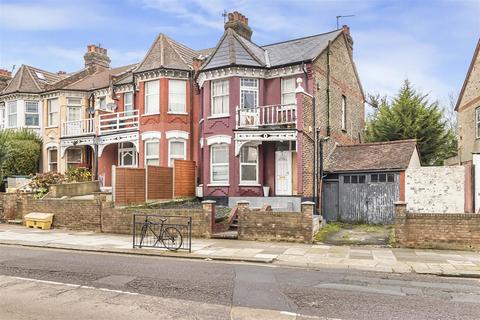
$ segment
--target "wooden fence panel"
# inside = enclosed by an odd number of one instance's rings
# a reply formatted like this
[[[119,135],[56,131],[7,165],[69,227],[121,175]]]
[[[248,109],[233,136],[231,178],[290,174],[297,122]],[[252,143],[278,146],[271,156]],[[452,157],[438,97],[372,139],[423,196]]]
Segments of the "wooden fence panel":
[[[145,169],[131,168],[121,168],[117,167],[115,170],[115,185],[114,189],[115,195],[115,203],[118,205],[122,205],[137,204],[144,203],[146,200],[145,196],[146,192],[145,187],[146,187],[145,174]]]
[[[173,168],[167,167],[152,166],[148,166],[146,174],[147,174],[147,200],[172,199],[173,197]]]
[[[195,161],[187,160],[174,160],[174,197],[186,197],[195,196],[195,188],[196,184],[195,182],[196,172],[196,166]]]

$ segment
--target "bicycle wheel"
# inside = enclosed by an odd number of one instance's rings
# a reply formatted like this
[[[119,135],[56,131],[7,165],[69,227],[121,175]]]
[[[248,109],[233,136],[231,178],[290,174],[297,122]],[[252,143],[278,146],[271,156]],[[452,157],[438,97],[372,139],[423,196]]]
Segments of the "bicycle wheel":
[[[183,239],[181,233],[177,228],[173,227],[168,227],[163,230],[161,237],[164,247],[171,251],[175,251],[179,249],[182,245]]]
[[[147,231],[147,227],[145,223],[142,227],[141,232],[141,237],[140,239],[139,248],[141,248]]]

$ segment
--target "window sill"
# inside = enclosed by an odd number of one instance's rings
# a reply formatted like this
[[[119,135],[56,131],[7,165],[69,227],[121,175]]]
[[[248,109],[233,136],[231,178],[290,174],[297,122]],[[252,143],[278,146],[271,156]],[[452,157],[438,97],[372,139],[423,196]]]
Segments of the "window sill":
[[[231,185],[228,183],[223,183],[225,184],[219,183],[213,183],[211,184],[207,184],[207,187],[228,187]]]
[[[243,182],[239,184],[239,187],[261,187],[262,185],[257,183],[253,183]]]
[[[214,119],[225,118],[229,118],[230,116],[230,114],[221,114],[219,115],[213,115],[206,118],[209,119]]]
[[[172,115],[188,115],[188,113],[186,112],[178,112],[168,111],[167,114]]]
[[[49,129],[58,128],[58,125],[51,125],[53,126],[49,126],[45,127],[45,129]]]
[[[142,114],[141,117],[153,116],[160,115],[159,111],[158,113],[152,113],[146,114]]]

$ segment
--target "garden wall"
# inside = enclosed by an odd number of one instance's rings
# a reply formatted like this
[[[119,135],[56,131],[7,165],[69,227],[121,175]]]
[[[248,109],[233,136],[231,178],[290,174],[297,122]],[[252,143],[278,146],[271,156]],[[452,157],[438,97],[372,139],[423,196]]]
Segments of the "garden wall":
[[[292,241],[309,243],[313,242],[314,222],[313,216],[314,202],[303,202],[301,212],[278,212],[263,210],[250,210],[248,201],[241,201],[237,203],[238,209],[238,239],[245,240],[283,241]]]
[[[405,247],[422,248],[457,249],[461,250],[468,249],[480,249],[480,214],[470,213],[416,213],[406,212],[407,204],[404,202],[399,202],[395,204],[395,234],[397,245]]]
[[[52,185],[49,187],[49,191],[45,198],[60,198],[66,196],[70,197],[75,196],[91,195],[92,194],[100,191],[100,186],[99,181],[89,181],[87,182],[81,182]]]

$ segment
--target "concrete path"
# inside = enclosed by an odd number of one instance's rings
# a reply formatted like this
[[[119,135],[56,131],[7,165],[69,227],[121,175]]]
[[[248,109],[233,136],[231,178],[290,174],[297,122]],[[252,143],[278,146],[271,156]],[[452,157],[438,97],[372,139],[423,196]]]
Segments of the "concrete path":
[[[358,270],[397,273],[406,273],[431,274],[451,276],[476,277],[480,278],[480,253],[465,251],[404,249],[372,247],[336,246],[317,244],[312,245],[280,242],[267,242],[209,239],[192,239],[192,254],[184,251],[175,252],[159,249],[132,249],[132,237],[128,235],[121,235],[87,232],[76,232],[56,229],[48,230],[30,229],[20,226],[0,224],[0,244],[20,245],[53,248],[102,252],[166,256],[214,260],[239,261],[262,263],[273,263],[278,265],[308,268],[345,268]]]

